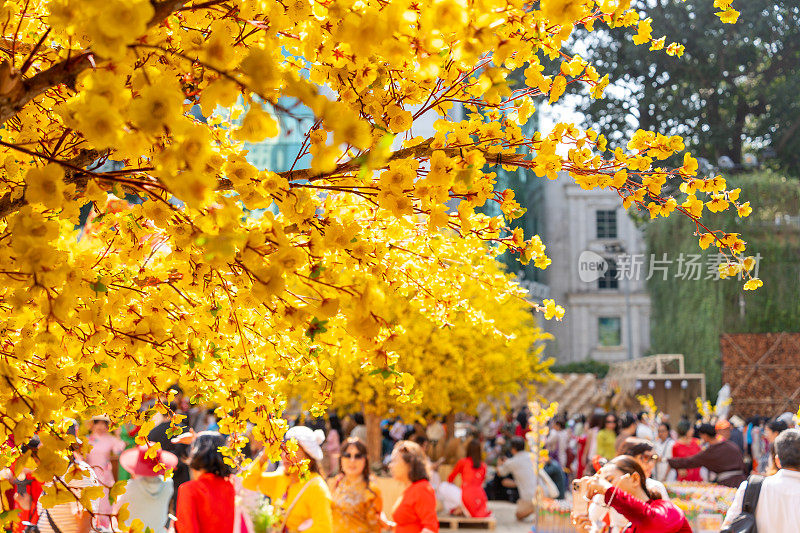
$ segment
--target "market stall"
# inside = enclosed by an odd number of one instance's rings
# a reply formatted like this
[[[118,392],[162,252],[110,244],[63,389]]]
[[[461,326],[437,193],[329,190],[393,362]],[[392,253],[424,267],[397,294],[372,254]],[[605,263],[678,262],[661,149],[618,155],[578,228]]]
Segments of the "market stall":
[[[715,484],[690,482],[667,482],[665,485],[672,501],[683,510],[692,527],[694,533],[717,533],[720,529],[726,513],[733,501],[735,489]]]

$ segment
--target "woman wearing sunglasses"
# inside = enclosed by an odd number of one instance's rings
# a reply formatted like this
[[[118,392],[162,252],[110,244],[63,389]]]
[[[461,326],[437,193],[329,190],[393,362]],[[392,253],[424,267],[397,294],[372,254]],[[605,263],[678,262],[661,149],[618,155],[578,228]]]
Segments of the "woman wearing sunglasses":
[[[660,458],[656,453],[654,445],[651,441],[635,437],[629,437],[620,445],[620,455],[625,455],[633,457],[639,463],[645,474],[646,485],[649,491],[658,493],[661,498],[665,500],[669,499],[668,493],[663,483],[651,477],[653,473],[654,469]]]
[[[376,533],[388,526],[381,520],[382,500],[380,492],[374,484],[369,472],[366,446],[358,437],[351,437],[343,443],[339,460],[339,474],[332,482],[333,533]]]

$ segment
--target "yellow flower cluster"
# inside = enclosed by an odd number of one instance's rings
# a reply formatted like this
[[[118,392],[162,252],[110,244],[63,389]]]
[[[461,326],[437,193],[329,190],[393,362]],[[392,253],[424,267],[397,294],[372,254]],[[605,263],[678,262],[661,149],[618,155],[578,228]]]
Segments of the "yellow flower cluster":
[[[524,133],[536,98],[557,102],[569,85],[583,87],[599,99],[610,80],[582,58],[561,50],[576,25],[634,26],[640,19],[627,0],[547,0],[534,10],[526,0],[294,0],[286,3],[267,0],[30,0],[0,6],[4,55],[0,64],[0,380],[0,467],[20,459],[9,438],[20,444],[37,432],[45,444],[36,473],[42,480],[65,473],[65,417],[108,413],[116,423],[133,422],[146,434],[156,413],[169,414],[168,386],[178,380],[193,401],[219,405],[221,431],[238,436],[249,420],[274,455],[280,443],[287,395],[302,389],[317,414],[332,402],[338,377],[375,374],[401,403],[420,400],[412,385],[428,372],[416,350],[423,330],[442,340],[441,362],[468,346],[470,327],[491,338],[473,356],[501,363],[498,353],[517,360],[540,334],[521,319],[516,305],[507,310],[512,327],[492,322],[505,314],[492,307],[520,297],[520,289],[498,270],[493,257],[507,251],[543,269],[550,263],[541,239],[509,226],[524,211],[510,192],[496,190],[496,175],[488,167],[525,168],[554,180],[564,172],[584,188],[614,188],[626,207],[635,205],[662,217],[677,211],[695,220],[702,243],[730,253],[730,269],[748,271],[739,234],[709,229],[699,221],[703,206],[714,211],[735,206],[741,217],[751,211],[719,177],[696,177],[697,164],[688,154],[681,169],[653,166],[684,148],[681,139],[638,131],[627,146],[611,147],[598,133],[559,123],[550,133]],[[245,144],[299,134],[303,141],[296,161],[311,159],[309,168],[258,169],[245,159]],[[421,117],[435,117],[431,138],[413,136]],[[681,180],[685,202],[663,193],[667,180]],[[548,318],[561,318],[565,310],[550,300],[538,307]],[[526,87],[513,87],[508,74],[524,67]],[[503,216],[489,217],[476,212],[488,203],[498,204]],[[469,400],[491,389],[477,381],[469,386]],[[432,403],[444,411],[447,402],[428,390]],[[405,310],[428,319],[409,325]],[[80,227],[82,208],[90,209],[89,222]],[[532,359],[526,376],[543,372]],[[641,21],[638,33],[649,38],[649,26]],[[724,14],[731,3],[715,0]],[[544,67],[559,58],[554,73]]]
[[[559,404],[556,402],[551,402],[547,405],[542,404],[539,400],[534,400],[528,404],[530,413],[529,420],[529,430],[526,434],[526,439],[534,457],[538,459],[539,463],[536,469],[543,469],[549,459],[549,454],[546,447],[546,443],[549,432],[549,428],[548,423],[557,415]]]
[[[712,422],[717,417],[719,408],[727,406],[731,404],[732,400],[731,398],[726,399],[722,404],[712,405],[709,400],[704,401],[698,397],[695,401],[697,412],[703,422]]]
[[[464,284],[465,291],[449,296],[434,308],[420,307],[412,298],[396,294],[391,286],[384,286],[386,318],[394,325],[376,358],[365,363],[358,353],[341,350],[331,367],[334,376],[332,406],[342,412],[363,411],[381,416],[390,411],[410,420],[425,413],[448,414],[459,412],[475,412],[488,397],[497,402],[518,393],[522,384],[532,389],[537,382],[549,379],[548,362],[541,361],[542,341],[552,338],[536,326],[522,292],[496,298],[513,279],[491,261],[482,267],[494,275],[480,284]],[[420,272],[422,284],[444,295],[446,289],[440,286],[447,270],[457,269],[468,250],[454,250],[446,265],[429,265],[427,272]],[[307,390],[293,390],[294,396],[309,397]],[[453,309],[456,313],[446,313],[445,308]],[[465,273],[452,273],[460,277]],[[328,334],[318,337],[325,340]]]
[[[645,395],[637,395],[636,398],[642,407],[649,415],[651,420],[656,420],[656,417],[659,411],[652,394]]]

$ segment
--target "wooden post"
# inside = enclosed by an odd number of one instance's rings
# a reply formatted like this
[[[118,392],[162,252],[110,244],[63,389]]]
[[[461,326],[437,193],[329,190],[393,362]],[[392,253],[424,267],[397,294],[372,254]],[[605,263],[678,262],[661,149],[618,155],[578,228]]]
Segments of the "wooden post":
[[[381,420],[379,415],[369,412],[364,412],[367,435],[367,440],[368,458],[370,464],[380,463],[382,459],[382,437],[380,425]]]

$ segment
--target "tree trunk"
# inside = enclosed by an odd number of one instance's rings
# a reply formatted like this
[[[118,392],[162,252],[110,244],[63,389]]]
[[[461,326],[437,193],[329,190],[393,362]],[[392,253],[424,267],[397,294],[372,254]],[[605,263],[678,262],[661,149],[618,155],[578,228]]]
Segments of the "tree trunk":
[[[368,458],[370,464],[380,463],[382,459],[382,438],[380,424],[381,420],[379,415],[365,411],[365,422],[367,433],[367,440]]]
[[[446,430],[447,438],[448,439],[453,437],[455,432],[455,413],[451,413],[446,416],[445,421]]]

